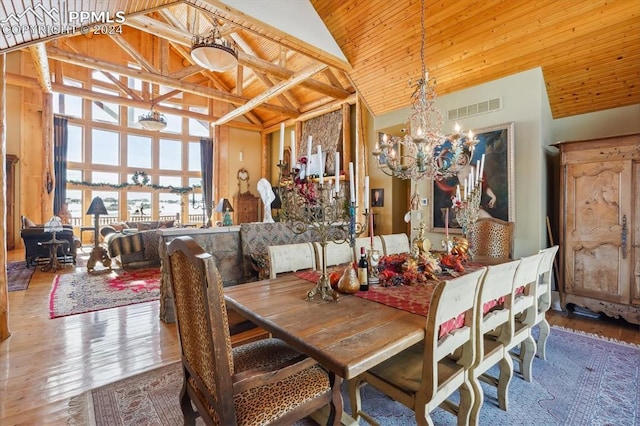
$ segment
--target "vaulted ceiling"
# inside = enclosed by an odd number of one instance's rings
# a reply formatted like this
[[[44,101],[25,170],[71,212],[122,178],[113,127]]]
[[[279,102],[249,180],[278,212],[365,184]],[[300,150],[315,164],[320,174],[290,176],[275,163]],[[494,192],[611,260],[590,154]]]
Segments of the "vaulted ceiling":
[[[114,76],[131,74],[156,86],[156,93],[135,93],[122,86],[120,96],[134,104],[148,102],[155,96],[167,100],[182,93],[193,93],[230,103],[238,111],[214,118],[217,122],[257,129],[270,127],[285,119],[300,118],[329,110],[346,101],[352,102],[357,90],[373,115],[378,115],[408,106],[412,89],[408,82],[418,79],[420,70],[421,0],[310,0],[311,4],[345,55],[346,61],[231,6],[234,1],[208,0],[81,1],[68,0],[47,8],[104,12],[124,11],[126,18],[122,34],[83,34],[77,27],[74,35],[61,36],[40,31],[15,34],[4,29],[0,33],[0,53],[28,47],[35,62],[46,73],[63,72],[68,65],[99,69]],[[640,103],[640,3],[636,0],[526,0],[426,1],[425,59],[429,74],[437,83],[438,96],[450,93],[536,67],[541,67],[547,88],[552,114],[557,118]],[[209,31],[213,20],[220,22],[223,35],[235,40],[240,48],[239,67],[223,73],[210,72],[195,65],[188,54],[192,35]],[[14,0],[0,4],[0,27],[13,25],[21,19],[33,25],[58,23],[37,1]],[[287,2],[274,1],[272,6],[287,17]],[[117,59],[125,56],[135,69]],[[160,86],[172,90],[157,93]],[[291,15],[292,20],[306,18]]]

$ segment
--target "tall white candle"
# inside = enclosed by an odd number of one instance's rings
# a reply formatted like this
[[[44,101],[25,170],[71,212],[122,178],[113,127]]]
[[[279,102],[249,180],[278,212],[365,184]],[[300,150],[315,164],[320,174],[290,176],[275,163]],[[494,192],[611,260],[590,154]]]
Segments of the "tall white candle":
[[[319,183],[322,185],[324,182],[324,164],[322,160],[322,154],[321,145],[317,145],[317,156],[319,160],[320,164],[319,173]]]
[[[456,198],[457,200],[461,200],[460,185],[460,184],[457,185],[456,194]]]
[[[284,131],[285,127],[283,121],[280,125],[280,130],[279,151],[279,162],[282,163],[284,156]]]
[[[309,165],[311,161],[312,143],[312,138],[311,134],[308,138],[307,149],[307,164]]]
[[[291,132],[291,168],[294,169],[297,163],[296,148],[295,132],[293,129]]]
[[[469,180],[470,192],[472,192],[474,187],[474,168],[472,165],[471,168],[469,175]]]
[[[464,196],[463,200],[467,200],[466,199],[468,195],[468,177],[465,177],[464,182],[464,189],[463,194],[464,192]]]
[[[369,176],[365,176],[364,185],[364,207],[365,211],[370,209],[369,200]]]
[[[353,162],[349,162],[349,171],[350,191],[350,201],[355,204],[355,189]]]
[[[479,159],[476,163],[476,174],[475,179],[476,185],[478,181],[479,183],[480,173],[480,161]]]
[[[335,156],[335,189],[336,193],[340,193],[340,155],[338,151],[336,149]]]
[[[484,167],[485,161],[485,154],[482,154],[480,168],[480,174],[479,172],[481,179],[483,176]]]

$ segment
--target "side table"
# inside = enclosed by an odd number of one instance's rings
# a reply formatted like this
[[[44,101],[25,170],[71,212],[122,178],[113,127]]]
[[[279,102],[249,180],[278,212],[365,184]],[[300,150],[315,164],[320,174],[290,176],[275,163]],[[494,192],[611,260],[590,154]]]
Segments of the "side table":
[[[41,271],[47,271],[51,270],[55,271],[63,268],[63,265],[59,262],[58,255],[58,249],[62,246],[64,251],[69,246],[69,241],[65,240],[58,240],[54,238],[52,240],[44,242],[38,242],[38,245],[45,247],[49,249],[50,258],[48,263],[42,266]],[[66,255],[64,264],[66,264]]]

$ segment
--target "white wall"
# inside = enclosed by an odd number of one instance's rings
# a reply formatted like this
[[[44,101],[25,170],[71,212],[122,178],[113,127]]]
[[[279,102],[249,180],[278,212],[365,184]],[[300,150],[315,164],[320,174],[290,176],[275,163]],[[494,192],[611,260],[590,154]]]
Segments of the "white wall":
[[[549,181],[548,170],[550,166],[549,153],[557,151],[550,145],[557,141],[594,138],[636,132],[640,132],[640,105],[621,108],[556,120],[552,117],[541,68],[536,68],[498,80],[461,91],[439,97],[436,103],[442,112],[498,97],[502,98],[502,109],[458,121],[464,129],[482,128],[511,122],[515,123],[514,150],[515,240],[514,255],[518,257],[527,255],[547,246],[546,216],[548,211],[548,191]],[[373,147],[378,129],[393,127],[406,121],[409,113],[409,107],[385,114],[375,118],[374,129],[370,142]],[[421,197],[431,196],[430,181],[417,183]],[[433,246],[439,249],[443,234],[428,233]],[[429,226],[431,219],[431,210],[429,205],[422,213],[422,218]],[[412,229],[417,228],[421,220],[415,212],[412,216]],[[442,130],[446,134],[453,129],[454,123],[445,121]]]

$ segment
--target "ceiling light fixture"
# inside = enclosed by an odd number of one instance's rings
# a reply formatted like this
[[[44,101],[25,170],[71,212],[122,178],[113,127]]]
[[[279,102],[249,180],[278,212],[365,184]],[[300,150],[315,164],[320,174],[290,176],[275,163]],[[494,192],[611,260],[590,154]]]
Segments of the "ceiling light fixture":
[[[217,23],[214,20],[212,29],[209,34],[203,35],[195,35],[192,40],[191,57],[196,63],[204,68],[214,71],[223,72],[232,68],[237,64],[238,52],[236,43],[221,36]]]
[[[152,131],[156,131],[163,130],[167,125],[166,119],[163,114],[161,114],[152,108],[146,115],[140,115],[138,121],[138,122],[144,129]]]
[[[385,134],[382,141],[377,143],[372,153],[376,158],[379,167],[385,174],[403,179],[421,180],[426,179],[438,180],[454,175],[464,162],[463,157],[468,160],[471,154],[463,152],[466,146],[472,153],[474,146],[477,142],[470,131],[468,135],[462,134],[457,126],[455,133],[447,136],[441,133],[442,119],[440,111],[436,106],[435,80],[431,85],[425,63],[425,1],[422,0],[421,21],[421,77],[417,82],[415,89],[412,95],[412,103],[405,136],[388,138]]]

